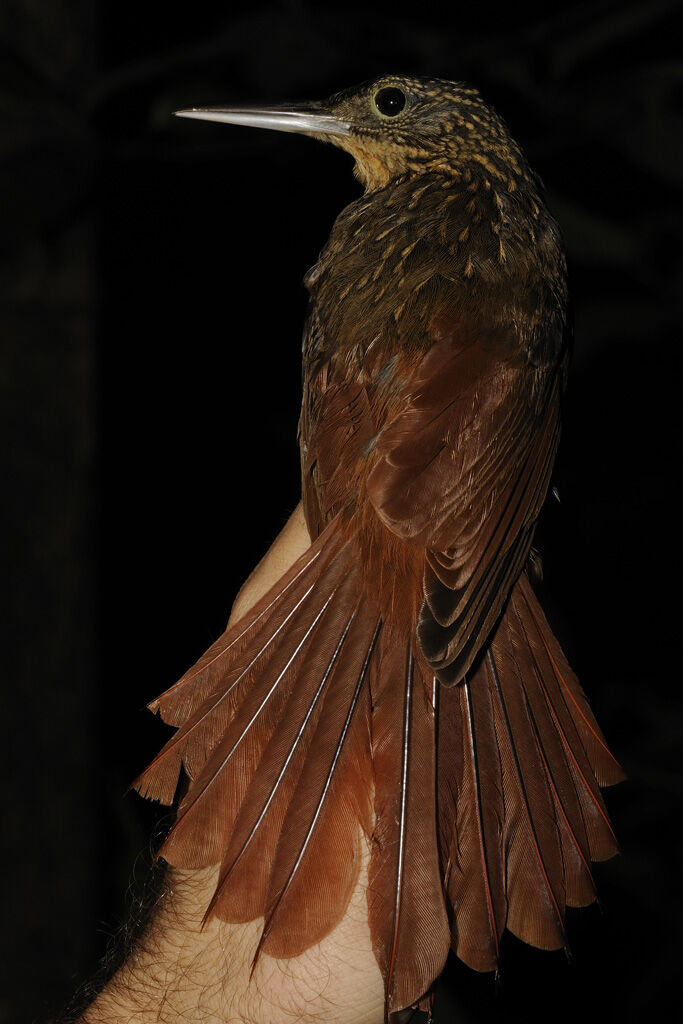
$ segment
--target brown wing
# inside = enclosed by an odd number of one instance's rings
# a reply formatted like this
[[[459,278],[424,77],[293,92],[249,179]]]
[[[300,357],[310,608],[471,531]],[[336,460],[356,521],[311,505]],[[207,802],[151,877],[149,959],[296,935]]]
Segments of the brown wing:
[[[513,328],[456,326],[444,332],[422,360],[404,392],[399,411],[377,436],[377,460],[367,480],[367,494],[383,523],[399,537],[425,548],[424,599],[417,627],[420,647],[443,683],[456,683],[468,670],[500,614],[509,593],[528,556],[536,521],[546,494],[559,436],[561,362],[563,358],[562,330],[559,326],[533,348],[533,359]]]
[[[343,380],[328,385],[319,378],[308,385],[310,391],[317,386],[315,430],[303,434],[307,447],[302,466],[302,492],[307,524],[312,537],[317,536],[324,526],[339,510],[356,496],[360,464],[365,461],[363,454],[375,434],[372,411],[365,387],[356,380]]]

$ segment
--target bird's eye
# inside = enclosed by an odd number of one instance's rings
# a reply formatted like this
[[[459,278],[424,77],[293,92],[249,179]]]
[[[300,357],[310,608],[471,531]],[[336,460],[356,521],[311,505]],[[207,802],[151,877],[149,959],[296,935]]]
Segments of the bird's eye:
[[[395,117],[403,110],[406,104],[406,96],[399,88],[393,87],[387,87],[380,90],[374,97],[374,102],[377,109],[382,115],[389,117]]]

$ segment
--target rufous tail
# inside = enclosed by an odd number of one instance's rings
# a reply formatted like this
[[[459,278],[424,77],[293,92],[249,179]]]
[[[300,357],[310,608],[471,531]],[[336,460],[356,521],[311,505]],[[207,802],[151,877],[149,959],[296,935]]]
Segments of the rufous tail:
[[[158,853],[171,864],[189,869],[220,865],[218,884],[206,913],[234,923],[264,918],[258,954],[292,958],[328,935],[343,917],[359,876],[364,842],[371,844],[367,897],[372,944],[385,981],[388,1014],[423,1001],[443,967],[450,947],[468,964],[480,971],[496,969],[500,937],[505,926],[526,942],[549,950],[564,945],[564,907],[586,905],[596,897],[589,862],[610,857],[617,848],[598,788],[622,777],[525,577],[521,576],[487,650],[465,682],[448,688],[437,682],[413,639],[381,617],[377,601],[367,594],[355,536],[347,536],[337,518],[273,588],[169,690],[149,705],[178,730],[134,784],[143,796],[171,804],[183,769],[189,780],[175,823]]]

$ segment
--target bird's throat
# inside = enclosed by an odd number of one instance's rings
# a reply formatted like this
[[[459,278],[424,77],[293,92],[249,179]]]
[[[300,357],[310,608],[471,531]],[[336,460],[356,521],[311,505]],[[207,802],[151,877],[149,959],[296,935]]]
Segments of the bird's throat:
[[[366,193],[373,192],[386,186],[393,179],[405,174],[407,168],[400,152],[391,153],[373,144],[373,140],[350,137],[334,139],[334,143],[349,152],[355,158],[354,176],[364,187]]]

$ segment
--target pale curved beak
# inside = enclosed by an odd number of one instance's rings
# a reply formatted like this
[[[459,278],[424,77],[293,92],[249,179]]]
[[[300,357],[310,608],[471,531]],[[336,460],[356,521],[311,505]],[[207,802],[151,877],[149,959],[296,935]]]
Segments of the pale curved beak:
[[[349,135],[351,125],[311,104],[285,108],[246,108],[206,107],[177,110],[174,116],[289,132],[318,135],[339,136]]]

